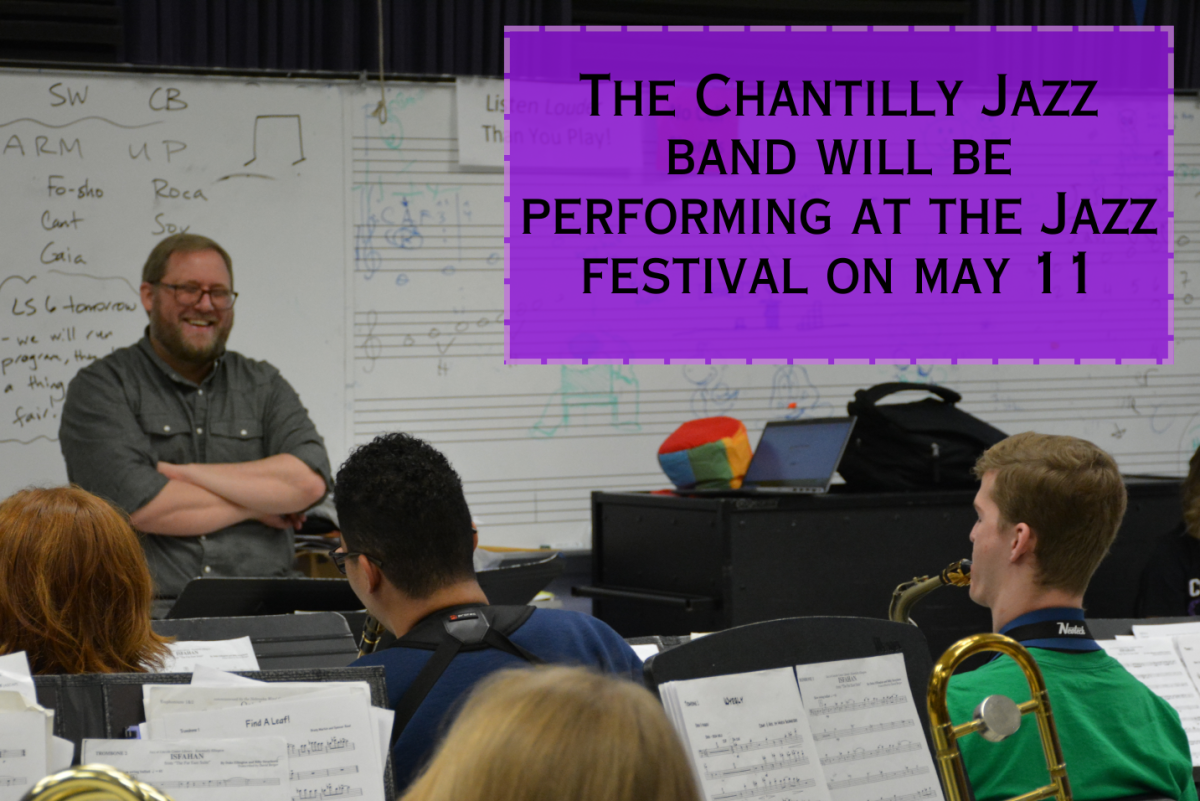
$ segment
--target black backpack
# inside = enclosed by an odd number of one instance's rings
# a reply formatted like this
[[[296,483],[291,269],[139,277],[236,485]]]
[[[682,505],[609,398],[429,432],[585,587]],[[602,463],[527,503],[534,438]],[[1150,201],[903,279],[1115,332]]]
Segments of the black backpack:
[[[837,470],[852,489],[872,491],[898,491],[975,488],[979,485],[971,470],[984,450],[1005,438],[1007,434],[954,406],[962,397],[948,388],[932,385],[892,382],[857,391],[847,413],[858,418],[853,433]],[[881,399],[901,391],[927,392],[939,396],[905,404],[876,405]]]

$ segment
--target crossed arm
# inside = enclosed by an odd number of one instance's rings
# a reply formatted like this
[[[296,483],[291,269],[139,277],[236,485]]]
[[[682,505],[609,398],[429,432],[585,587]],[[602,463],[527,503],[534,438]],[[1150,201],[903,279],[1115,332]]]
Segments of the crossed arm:
[[[209,464],[198,463],[179,465],[159,461],[157,471],[170,480],[154,498],[131,515],[132,524],[140,531],[169,536],[200,536],[244,520],[255,519],[276,528],[284,528],[302,521],[302,511],[320,500],[325,492],[325,480],[300,459],[290,454],[279,454],[262,459],[241,463]]]

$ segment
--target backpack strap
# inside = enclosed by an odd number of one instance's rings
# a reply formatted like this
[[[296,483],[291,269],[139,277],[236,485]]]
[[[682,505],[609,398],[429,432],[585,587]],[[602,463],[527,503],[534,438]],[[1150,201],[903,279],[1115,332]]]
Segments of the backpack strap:
[[[873,386],[868,389],[855,391],[855,403],[873,406],[886,396],[903,391],[914,391],[927,392],[936,395],[949,404],[956,404],[962,399],[960,394],[946,387],[930,384],[924,384],[905,382],[888,382]]]
[[[389,750],[393,749],[403,731],[436,683],[460,651],[494,648],[534,664],[546,664],[544,660],[511,640],[508,635],[521,626],[534,611],[534,607],[501,607],[471,606],[442,610],[422,620],[410,635],[398,639],[391,647],[430,649],[433,634],[438,637],[433,654],[397,703]],[[493,622],[502,624],[494,627]]]

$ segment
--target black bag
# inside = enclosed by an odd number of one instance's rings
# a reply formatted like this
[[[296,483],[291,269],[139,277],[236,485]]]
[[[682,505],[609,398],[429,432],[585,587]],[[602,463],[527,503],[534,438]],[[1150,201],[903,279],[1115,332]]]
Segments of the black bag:
[[[853,434],[837,470],[852,489],[874,491],[897,491],[975,488],[979,483],[972,473],[973,465],[985,449],[1005,438],[1007,434],[954,406],[962,398],[958,393],[941,386],[893,382],[858,391],[847,407],[849,414],[858,417]],[[876,405],[885,397],[901,391],[927,392],[940,396],[905,404]]]

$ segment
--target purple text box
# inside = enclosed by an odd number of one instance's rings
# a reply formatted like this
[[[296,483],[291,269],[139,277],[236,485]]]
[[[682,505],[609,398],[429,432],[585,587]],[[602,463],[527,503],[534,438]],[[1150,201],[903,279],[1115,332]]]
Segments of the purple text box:
[[[507,96],[507,355],[509,359],[1170,359],[1171,102],[1166,32],[684,32],[508,32]]]

